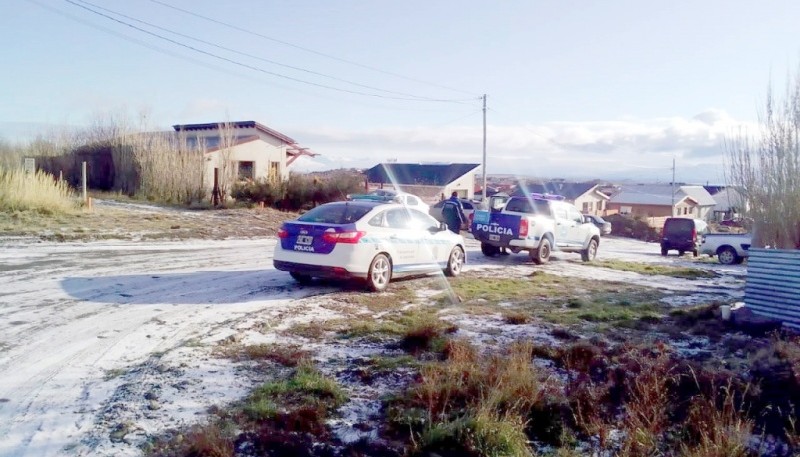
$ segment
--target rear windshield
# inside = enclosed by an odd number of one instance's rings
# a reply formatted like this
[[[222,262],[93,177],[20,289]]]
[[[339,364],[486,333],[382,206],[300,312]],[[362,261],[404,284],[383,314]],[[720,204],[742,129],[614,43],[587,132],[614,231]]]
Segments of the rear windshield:
[[[327,223],[332,224],[346,224],[356,222],[369,212],[372,208],[371,206],[355,205],[343,203],[321,205],[300,216],[297,220],[303,222]]]
[[[694,228],[694,222],[689,219],[669,219],[665,222],[664,231],[665,234],[690,234]]]
[[[548,201],[544,200],[532,199],[521,197],[516,197],[509,200],[506,206],[505,210],[511,212],[531,213],[536,214],[542,214],[550,216],[552,215]]]

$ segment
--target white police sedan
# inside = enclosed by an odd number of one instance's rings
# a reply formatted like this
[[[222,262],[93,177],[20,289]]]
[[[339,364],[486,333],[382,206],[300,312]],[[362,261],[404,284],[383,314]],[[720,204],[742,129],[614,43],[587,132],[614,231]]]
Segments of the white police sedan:
[[[450,276],[458,276],[466,260],[464,238],[451,232],[429,215],[399,204],[365,201],[347,201],[323,204],[293,220],[284,222],[278,234],[279,240],[275,248],[273,262],[276,269],[288,272],[298,282],[308,282],[312,277],[365,279],[369,290],[384,291],[393,277],[404,275],[415,275],[441,271]]]

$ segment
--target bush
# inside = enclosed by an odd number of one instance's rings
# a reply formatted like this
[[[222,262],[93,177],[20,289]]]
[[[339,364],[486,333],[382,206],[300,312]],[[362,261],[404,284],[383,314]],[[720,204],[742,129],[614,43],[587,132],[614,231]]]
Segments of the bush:
[[[76,209],[76,205],[72,191],[65,182],[56,180],[49,174],[39,171],[34,174],[26,173],[22,168],[6,169],[0,168],[0,211],[35,211],[45,214],[68,213]]]
[[[233,198],[255,204],[261,202],[268,206],[276,207],[283,210],[296,211],[311,208],[327,202],[345,200],[348,194],[357,193],[362,190],[363,183],[361,175],[345,172],[338,172],[325,177],[292,173],[286,182],[272,182],[264,180],[252,181],[235,185],[232,190]]]
[[[783,98],[774,97],[771,86],[768,92],[765,109],[760,118],[760,124],[757,132],[741,131],[725,141],[728,162],[727,181],[741,192],[744,198],[743,213],[754,220],[753,235],[753,247],[771,246],[778,249],[800,249],[800,71],[789,78]]]
[[[612,224],[612,234],[646,241],[655,241],[659,240],[660,236],[659,232],[652,227],[650,227],[646,221],[638,217],[634,217],[618,214],[604,217],[604,219]]]

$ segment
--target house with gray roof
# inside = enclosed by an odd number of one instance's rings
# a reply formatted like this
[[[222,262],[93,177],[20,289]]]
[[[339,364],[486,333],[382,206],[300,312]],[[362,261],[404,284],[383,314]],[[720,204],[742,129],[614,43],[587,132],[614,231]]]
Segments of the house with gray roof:
[[[716,204],[715,200],[702,185],[682,185],[658,184],[640,184],[638,185],[626,185],[622,187],[620,192],[610,198],[608,205],[608,214],[620,213],[643,217],[657,218],[673,216],[702,219],[707,219],[712,212]]]
[[[532,193],[547,194],[554,194],[563,196],[565,200],[573,204],[585,214],[601,215],[605,215],[606,206],[610,197],[599,190],[599,185],[592,182],[568,182],[561,180],[555,180],[539,183],[520,183],[516,190],[511,194],[514,196],[524,196]]]
[[[713,219],[717,221],[728,219],[735,219],[739,217],[749,209],[746,199],[740,190],[735,187],[719,187],[716,192],[712,196],[717,203],[713,210]]]
[[[416,195],[428,202],[434,202],[450,195],[454,191],[458,193],[460,197],[470,199],[474,198],[475,184],[475,174],[480,165],[467,163],[434,164],[406,163],[383,163],[368,169],[365,173],[371,187],[387,187]]]

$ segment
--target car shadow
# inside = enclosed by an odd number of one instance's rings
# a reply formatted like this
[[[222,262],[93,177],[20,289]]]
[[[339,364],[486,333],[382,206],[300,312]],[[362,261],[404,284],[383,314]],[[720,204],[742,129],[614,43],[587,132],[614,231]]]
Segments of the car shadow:
[[[68,277],[63,279],[60,284],[63,290],[73,298],[83,301],[124,305],[177,304],[211,304],[221,305],[247,302],[293,298],[300,298],[331,293],[335,291],[335,285],[328,282],[317,282],[307,285],[299,285],[285,272],[274,270],[247,270],[245,271],[205,271],[186,273],[159,273],[86,277]]]

